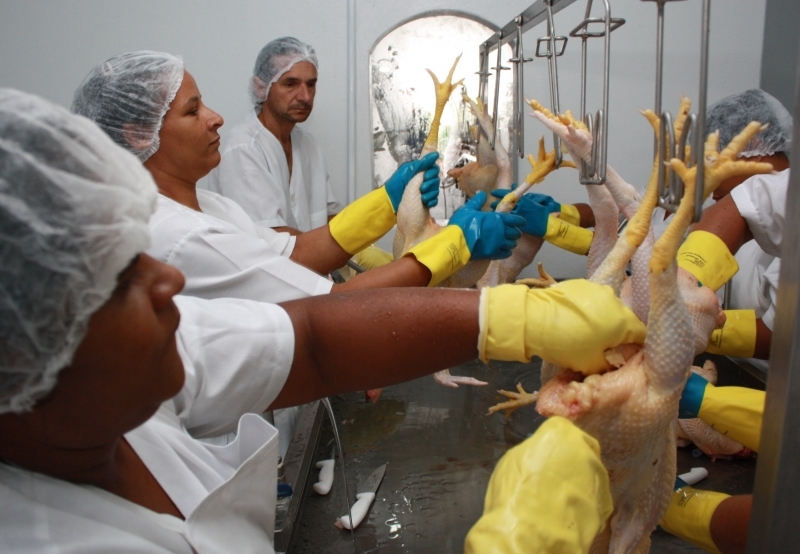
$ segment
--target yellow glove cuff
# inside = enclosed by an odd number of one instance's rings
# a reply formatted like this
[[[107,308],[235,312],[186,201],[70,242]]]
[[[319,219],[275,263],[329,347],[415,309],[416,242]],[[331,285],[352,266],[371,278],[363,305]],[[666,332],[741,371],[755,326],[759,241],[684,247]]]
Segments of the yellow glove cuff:
[[[347,206],[329,222],[329,230],[335,241],[347,252],[352,255],[360,251],[383,236],[396,224],[397,218],[390,199],[384,187],[380,187],[356,200]]]
[[[555,246],[576,254],[585,255],[588,253],[594,234],[591,230],[582,228],[551,215],[548,220],[548,224],[546,233],[543,238]]]
[[[587,553],[594,538],[604,527],[613,510],[608,474],[601,461],[599,445],[596,440],[562,417],[551,417],[542,424],[533,436],[510,450],[502,457],[492,475],[487,490],[483,515],[467,534],[464,554],[504,553],[513,554],[534,552]]]
[[[729,280],[739,269],[738,264],[725,243],[718,236],[706,231],[692,231],[677,252],[677,264],[693,275],[704,285],[716,291]]]
[[[742,387],[716,387],[710,384],[706,388],[700,408],[697,416],[716,430],[756,452],[759,450],[764,407],[766,392]]]
[[[730,495],[721,493],[700,490],[686,486],[674,492],[666,513],[660,524],[664,530],[712,553],[721,554],[711,536],[710,525],[712,516],[718,505]]]
[[[394,260],[393,255],[376,246],[373,244],[358,252],[354,257],[356,263],[366,269],[372,269],[386,265]]]
[[[419,262],[426,266],[431,271],[432,277],[428,286],[436,286],[466,265],[470,258],[471,254],[461,229],[455,225],[448,225],[442,231],[411,248],[405,255],[413,254]]]
[[[624,343],[643,343],[646,332],[645,326],[614,294],[612,288],[580,279],[561,282],[546,289],[529,289],[523,285],[505,285],[482,289],[480,298],[478,351],[481,359],[527,362],[536,354],[546,361],[587,374],[598,373],[611,367],[604,357],[605,350]]]
[[[580,227],[581,221],[580,213],[577,208],[573,205],[565,204],[561,204],[561,208],[560,212],[559,219],[573,225]]]
[[[757,331],[756,322],[756,315],[754,310],[725,310],[726,321],[722,329],[717,329],[712,332],[706,352],[744,358],[752,358],[755,352]]]

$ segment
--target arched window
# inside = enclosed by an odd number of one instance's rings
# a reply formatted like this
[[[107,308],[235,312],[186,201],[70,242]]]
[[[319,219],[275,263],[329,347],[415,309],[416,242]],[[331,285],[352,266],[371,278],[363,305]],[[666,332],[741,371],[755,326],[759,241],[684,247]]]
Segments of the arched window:
[[[474,160],[474,143],[468,127],[476,122],[460,93],[464,93],[475,99],[478,93],[479,45],[496,32],[497,28],[468,14],[440,11],[422,14],[393,28],[375,43],[370,56],[371,117],[373,136],[373,175],[375,188],[383,183],[400,164],[417,157],[428,134],[435,106],[433,81],[425,69],[430,69],[441,81],[445,79],[456,57],[462,55],[452,80],[464,79],[462,87],[453,93],[443,113],[439,134],[439,150],[444,171]],[[513,110],[513,71],[503,71],[500,79],[498,137],[507,148],[509,141],[509,124]],[[446,179],[440,197],[439,205],[431,212],[436,219],[448,218],[464,201],[464,195]],[[494,78],[490,77],[487,89],[491,113],[494,100]],[[503,60],[511,57],[511,48],[506,44],[502,53]]]

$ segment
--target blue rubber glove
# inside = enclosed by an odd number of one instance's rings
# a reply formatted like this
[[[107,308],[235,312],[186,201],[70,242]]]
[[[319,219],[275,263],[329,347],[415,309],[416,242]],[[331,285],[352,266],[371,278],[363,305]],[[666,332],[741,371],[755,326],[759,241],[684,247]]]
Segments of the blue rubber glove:
[[[525,223],[520,229],[526,233],[538,237],[543,237],[547,231],[549,218],[553,210],[547,205],[538,203],[534,198],[532,194],[524,194],[510,213],[520,216],[525,219]],[[510,191],[499,189],[491,192],[494,196],[496,192],[502,198]],[[498,202],[491,204],[495,209]]]
[[[560,212],[562,209],[562,205],[554,200],[551,196],[543,194],[531,192],[527,192],[523,197],[528,197],[540,204],[547,206],[551,213]],[[500,199],[504,198],[509,193],[517,188],[517,184],[512,184],[510,189],[496,189],[491,191],[491,195]],[[500,201],[498,200],[491,203],[492,210],[496,208]]]
[[[501,259],[509,257],[518,240],[521,236],[520,228],[525,224],[525,219],[517,215],[480,211],[486,200],[486,193],[481,191],[453,214],[448,225],[454,225],[460,228],[465,238],[470,254],[470,259]]]
[[[438,152],[432,152],[420,159],[402,164],[386,182],[384,187],[396,214],[406,187],[417,173],[424,171],[422,184],[420,189],[423,205],[428,208],[435,206],[438,202],[438,196],[440,183],[439,174],[439,167],[435,164],[439,156]]]

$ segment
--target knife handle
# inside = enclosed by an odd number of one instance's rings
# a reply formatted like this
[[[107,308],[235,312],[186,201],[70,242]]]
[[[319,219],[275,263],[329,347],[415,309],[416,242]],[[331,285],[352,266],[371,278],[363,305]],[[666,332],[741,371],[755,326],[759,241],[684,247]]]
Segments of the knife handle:
[[[316,462],[316,467],[321,469],[318,478],[318,482],[313,485],[314,491],[321,495],[326,495],[330,491],[333,482],[335,461],[331,459]]]
[[[375,497],[375,493],[369,492],[356,494],[357,501],[351,508],[351,512],[353,517],[354,525],[350,526],[350,519],[349,515],[342,516],[340,519],[342,526],[346,529],[356,528],[363,520],[371,504]]]

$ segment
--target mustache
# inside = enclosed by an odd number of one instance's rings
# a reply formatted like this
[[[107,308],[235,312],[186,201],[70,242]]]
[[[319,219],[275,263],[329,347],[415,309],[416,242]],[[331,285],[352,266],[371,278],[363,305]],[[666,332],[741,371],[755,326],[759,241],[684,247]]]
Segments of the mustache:
[[[293,104],[292,104],[289,109],[295,109],[300,108],[309,110],[312,109],[312,105],[310,103],[306,102],[297,102]]]

